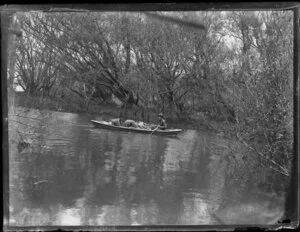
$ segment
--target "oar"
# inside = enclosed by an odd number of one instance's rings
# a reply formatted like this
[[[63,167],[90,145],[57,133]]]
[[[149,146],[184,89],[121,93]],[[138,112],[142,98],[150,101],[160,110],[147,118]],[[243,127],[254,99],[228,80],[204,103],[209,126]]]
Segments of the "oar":
[[[151,136],[159,127],[158,125],[151,133]]]

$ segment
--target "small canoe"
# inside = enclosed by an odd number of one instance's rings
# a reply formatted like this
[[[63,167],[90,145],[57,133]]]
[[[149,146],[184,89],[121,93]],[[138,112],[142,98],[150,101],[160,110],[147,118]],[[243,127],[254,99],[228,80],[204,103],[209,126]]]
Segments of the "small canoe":
[[[91,121],[96,128],[106,129],[120,131],[124,131],[138,133],[148,134],[163,135],[167,135],[169,136],[176,135],[183,131],[182,129],[174,129],[158,130],[160,129],[154,130],[155,131],[139,128],[127,127],[119,126],[115,126],[105,121],[101,121],[91,120]]]

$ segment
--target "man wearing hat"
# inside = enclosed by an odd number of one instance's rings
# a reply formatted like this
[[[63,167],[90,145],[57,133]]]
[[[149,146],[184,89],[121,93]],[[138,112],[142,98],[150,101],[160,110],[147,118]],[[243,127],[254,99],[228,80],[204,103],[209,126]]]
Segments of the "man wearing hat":
[[[164,130],[167,128],[167,125],[164,115],[161,113],[158,114],[159,125],[159,129]]]

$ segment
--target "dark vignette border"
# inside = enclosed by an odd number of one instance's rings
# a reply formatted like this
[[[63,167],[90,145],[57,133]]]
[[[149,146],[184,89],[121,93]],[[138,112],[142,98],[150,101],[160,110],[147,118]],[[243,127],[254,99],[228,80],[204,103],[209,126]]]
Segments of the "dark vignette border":
[[[2,208],[4,227],[5,231],[49,230],[82,231],[105,231],[109,230],[126,231],[155,230],[172,231],[177,230],[182,231],[215,230],[243,230],[247,229],[270,230],[284,228],[299,228],[299,143],[299,138],[298,134],[299,126],[299,110],[298,106],[299,102],[299,85],[298,81],[299,69],[299,50],[298,46],[299,40],[299,2],[252,2],[220,3],[216,2],[190,3],[178,3],[174,2],[166,3],[136,3],[129,2],[125,4],[116,2],[115,4],[108,3],[102,4],[92,4],[88,3],[82,4],[51,4],[51,2],[44,1],[42,4],[20,5],[8,5],[0,7],[1,21],[1,101],[2,105],[1,109],[2,115],[2,162],[3,174],[2,178],[3,208]],[[173,226],[169,225],[161,226],[140,226],[136,227],[128,226],[62,226],[34,226],[26,227],[8,226],[9,218],[9,171],[8,136],[8,112],[7,89],[7,59],[8,27],[10,23],[12,15],[16,12],[24,12],[33,10],[37,11],[50,12],[99,11],[188,11],[213,10],[217,11],[224,10],[292,10],[294,14],[293,20],[294,38],[293,44],[294,60],[293,70],[294,72],[293,92],[294,114],[294,154],[290,184],[287,194],[284,218],[276,225],[272,225],[268,226],[264,225],[249,226],[245,225],[225,225]]]
[[[1,111],[2,119],[1,123],[2,129],[2,171],[2,190],[3,198],[2,196],[3,202],[2,212],[3,218],[3,224],[8,222],[9,210],[9,166],[8,143],[8,112],[7,89],[7,47],[7,43],[8,27],[6,26],[9,22],[9,17],[7,14],[3,14],[0,10],[1,14],[1,19],[0,17],[1,25],[0,35],[1,41],[1,105],[2,103]]]

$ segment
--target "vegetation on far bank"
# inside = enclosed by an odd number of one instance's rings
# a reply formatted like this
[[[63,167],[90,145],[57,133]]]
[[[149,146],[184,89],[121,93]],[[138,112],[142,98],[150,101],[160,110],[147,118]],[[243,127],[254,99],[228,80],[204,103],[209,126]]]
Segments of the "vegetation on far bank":
[[[81,113],[93,115],[96,118],[101,118],[105,120],[109,120],[113,118],[118,118],[125,110],[119,106],[112,102],[108,103],[108,102],[99,104],[91,103],[88,108],[84,104],[80,99],[76,99],[76,95],[74,98],[64,99],[55,97],[38,95],[33,96],[27,94],[23,92],[10,92],[8,98],[10,104],[14,104],[15,107],[21,107],[32,108],[42,110],[49,110],[61,112]],[[188,118],[178,119],[176,116],[168,115],[167,120],[168,124],[173,127],[178,126],[183,129],[200,129],[215,132],[220,132],[217,125],[221,123],[210,121],[204,114],[195,114]],[[138,112],[131,109],[126,109],[126,114],[127,119],[141,120]],[[153,123],[157,122],[157,114],[154,112],[148,112],[149,117],[144,121]]]

